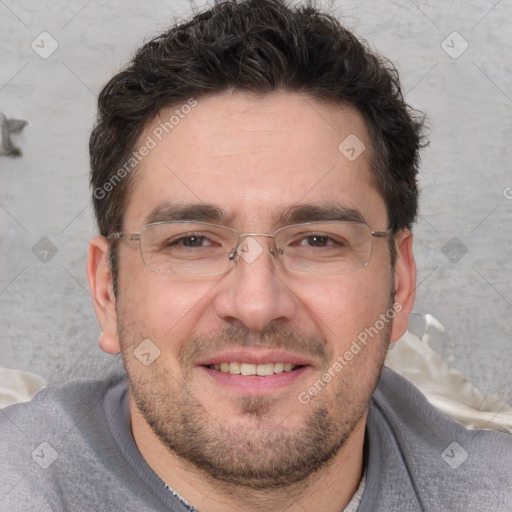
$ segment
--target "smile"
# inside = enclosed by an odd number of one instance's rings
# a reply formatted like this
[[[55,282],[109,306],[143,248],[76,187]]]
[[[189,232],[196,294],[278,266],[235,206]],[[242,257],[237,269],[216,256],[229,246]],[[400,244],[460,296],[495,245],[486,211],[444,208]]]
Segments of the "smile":
[[[249,376],[269,376],[275,374],[292,371],[300,367],[300,365],[295,365],[289,362],[268,362],[259,364],[239,362],[235,361],[223,362],[219,364],[214,364],[207,366],[211,369],[224,373],[228,373],[236,375]]]

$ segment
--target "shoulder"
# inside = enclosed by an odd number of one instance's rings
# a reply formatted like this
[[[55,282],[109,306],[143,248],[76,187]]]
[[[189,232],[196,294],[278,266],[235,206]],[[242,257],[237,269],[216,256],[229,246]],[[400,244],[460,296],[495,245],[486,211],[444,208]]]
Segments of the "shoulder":
[[[470,430],[449,418],[430,404],[421,392],[405,379],[390,369],[384,368],[369,411],[368,428],[370,443],[379,454],[380,463],[385,464],[387,458],[402,466],[404,480],[408,480],[408,484],[420,503],[445,510],[467,510],[478,505],[495,504],[493,510],[512,511],[512,435],[490,430]]]
[[[40,391],[29,401],[9,406],[2,410],[0,417],[0,429],[10,431],[12,426],[17,426],[29,435],[34,434],[38,435],[44,431],[56,431],[64,429],[68,423],[74,422],[82,416],[88,415],[103,408],[103,399],[109,390],[121,384],[125,378],[120,374],[113,374],[102,380],[90,379],[76,379],[60,384],[52,385]]]
[[[389,368],[384,367],[379,383],[375,392],[372,406],[393,425],[407,429],[411,434],[419,430],[429,429],[435,437],[444,437],[448,435],[458,435],[469,438],[477,437],[491,440],[496,438],[503,442],[505,446],[512,449],[512,435],[490,429],[483,430],[469,429],[452,419],[429,403],[425,395],[408,380]]]
[[[62,474],[69,476],[68,481],[77,480],[81,470],[85,473],[93,467],[101,457],[113,457],[113,443],[105,420],[104,399],[109,391],[125,385],[122,375],[112,375],[103,380],[79,379],[61,385],[51,386],[41,391],[29,402],[12,405],[0,411],[0,498],[0,510],[16,510],[11,505],[24,503],[27,509],[50,510],[62,504],[59,489],[62,485]],[[68,488],[65,495],[72,495],[72,490]]]

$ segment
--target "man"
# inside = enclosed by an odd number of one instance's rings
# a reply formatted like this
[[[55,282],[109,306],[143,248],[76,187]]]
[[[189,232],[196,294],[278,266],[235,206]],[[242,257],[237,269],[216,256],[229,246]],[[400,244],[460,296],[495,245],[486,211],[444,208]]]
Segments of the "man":
[[[411,229],[417,210],[416,176],[422,124],[403,101],[396,71],[330,17],[311,8],[290,9],[278,0],[221,3],[144,45],[129,66],[110,81],[99,96],[99,116],[90,141],[93,202],[101,235],[90,243],[87,272],[101,331],[100,346],[105,352],[122,354],[127,377],[112,375],[101,381],[78,381],[41,393],[29,404],[6,409],[2,424],[5,489],[0,510],[66,510],[335,511],[512,510],[512,439],[504,433],[467,430],[436,411],[412,385],[382,365],[390,343],[403,336],[414,301],[415,275]]]

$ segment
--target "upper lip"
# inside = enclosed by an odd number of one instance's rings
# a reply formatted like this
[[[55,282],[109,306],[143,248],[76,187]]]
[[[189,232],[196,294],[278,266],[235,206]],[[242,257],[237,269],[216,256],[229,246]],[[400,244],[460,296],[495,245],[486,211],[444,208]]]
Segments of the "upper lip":
[[[235,362],[253,364],[275,363],[279,362],[286,363],[291,363],[296,366],[312,365],[312,361],[302,356],[296,355],[284,350],[277,350],[246,348],[226,350],[201,358],[194,363],[199,366],[208,366],[218,364],[225,362]]]

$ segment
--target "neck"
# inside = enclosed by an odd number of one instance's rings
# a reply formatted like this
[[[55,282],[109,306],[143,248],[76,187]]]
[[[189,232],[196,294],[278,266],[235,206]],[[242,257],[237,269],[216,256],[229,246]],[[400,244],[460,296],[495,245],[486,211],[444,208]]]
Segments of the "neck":
[[[285,512],[302,512],[306,510],[321,510],[325,512],[338,512],[346,507],[357,490],[363,474],[363,448],[367,413],[364,414],[341,449],[326,465],[303,481],[275,489],[256,489],[231,484],[214,479],[188,462],[169,451],[156,436],[138,410],[132,400],[130,404],[133,436],[140,452],[147,463],[158,476],[171,488],[197,509],[212,512],[268,512],[279,509]]]

